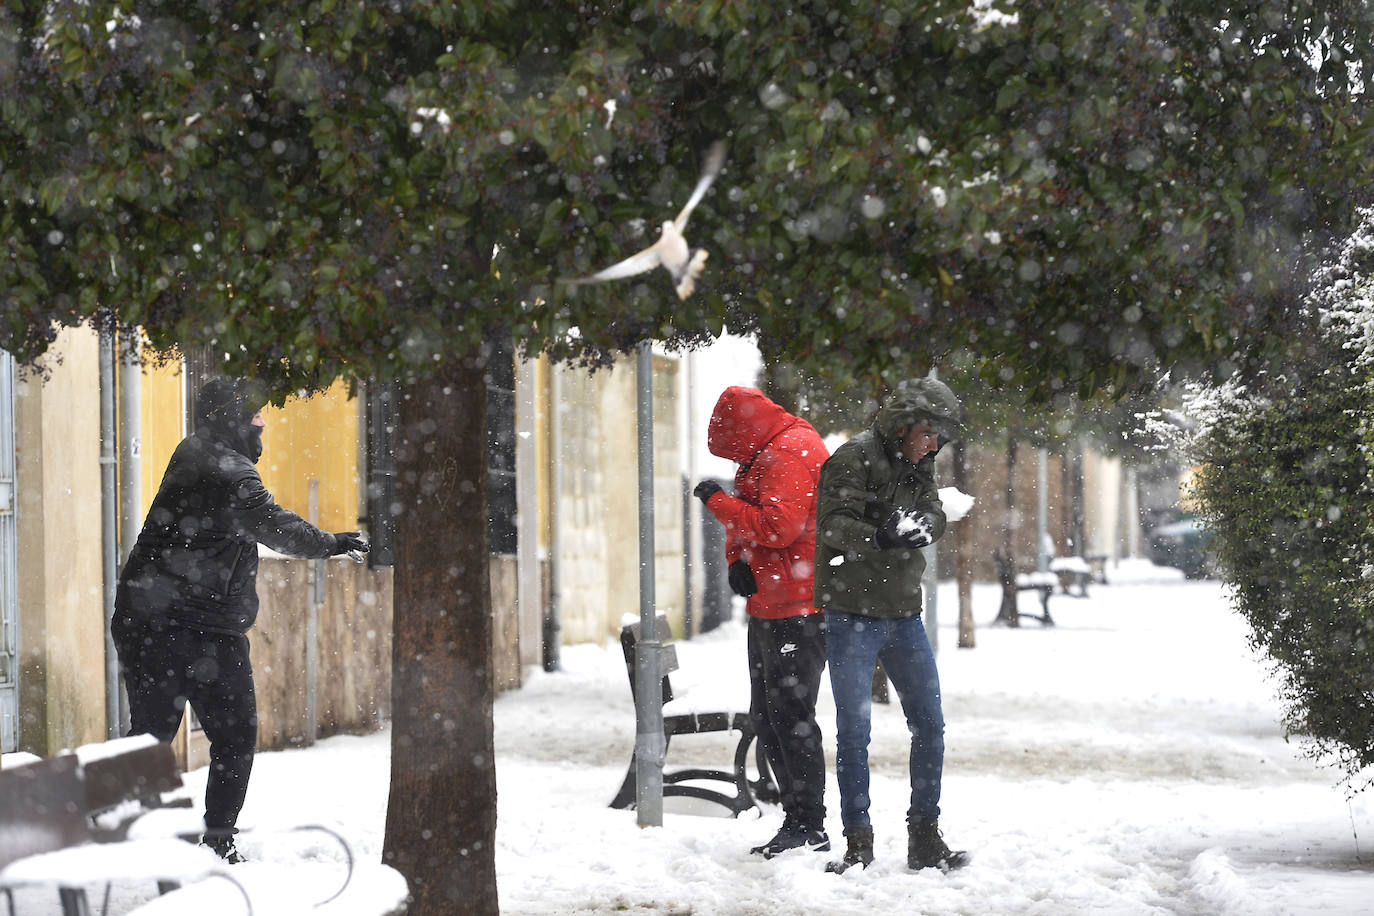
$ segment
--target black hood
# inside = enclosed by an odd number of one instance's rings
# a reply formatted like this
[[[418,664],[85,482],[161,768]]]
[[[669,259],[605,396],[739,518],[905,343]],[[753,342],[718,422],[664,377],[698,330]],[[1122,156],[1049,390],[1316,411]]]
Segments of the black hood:
[[[268,403],[266,387],[257,381],[216,377],[207,381],[200,390],[195,407],[196,435],[217,441],[243,454],[256,464],[262,453],[262,429],[251,425],[252,417]]]

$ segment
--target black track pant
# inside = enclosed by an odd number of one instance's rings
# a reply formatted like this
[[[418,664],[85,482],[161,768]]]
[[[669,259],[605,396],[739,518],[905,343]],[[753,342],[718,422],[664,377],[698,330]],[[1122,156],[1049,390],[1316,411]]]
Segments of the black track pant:
[[[821,735],[815,719],[816,701],[826,661],[824,614],[768,620],[749,617],[747,639],[751,684],[751,718],[779,785],[784,813],[808,827],[823,829],[825,816],[824,793],[826,767]]]
[[[258,722],[247,636],[207,633],[176,626],[146,627],[117,616],[111,629],[129,699],[131,723],[130,734],[153,734],[159,741],[170,742],[178,730],[187,702],[192,706],[209,740],[211,764],[208,776],[205,803],[207,828],[212,831],[233,828],[243,804],[254,759]]]

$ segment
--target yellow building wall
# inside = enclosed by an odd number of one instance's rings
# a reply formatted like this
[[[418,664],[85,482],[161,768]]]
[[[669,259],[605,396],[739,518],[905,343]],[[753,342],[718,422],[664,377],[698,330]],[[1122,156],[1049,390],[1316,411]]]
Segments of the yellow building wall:
[[[263,411],[266,427],[263,437],[264,453],[258,467],[265,485],[281,506],[308,518],[310,481],[319,480],[319,527],[331,531],[358,530],[359,491],[358,470],[359,425],[358,400],[348,398],[348,384],[337,382],[325,392],[308,398],[291,397],[281,408],[269,407]]]
[[[358,523],[359,482],[358,477],[359,424],[357,400],[348,398],[348,386],[341,382],[322,393],[308,398],[290,397],[282,408],[265,408],[264,453],[257,466],[266,486],[280,505],[308,518],[310,480],[320,479],[320,527],[333,531],[356,530]],[[184,379],[180,363],[173,361],[164,366],[146,365],[142,373],[141,448],[142,513],[145,517],[173,452],[187,431]]]
[[[160,365],[145,365],[141,374],[140,460],[139,473],[141,484],[141,517],[145,517],[160,484],[162,476],[173,452],[185,434],[184,379],[179,359]]]

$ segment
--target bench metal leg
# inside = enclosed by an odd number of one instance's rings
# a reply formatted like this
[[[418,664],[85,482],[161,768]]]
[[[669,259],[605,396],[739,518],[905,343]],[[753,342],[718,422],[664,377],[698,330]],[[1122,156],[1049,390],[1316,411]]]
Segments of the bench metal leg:
[[[747,773],[749,748],[755,737],[752,729],[742,729],[741,737],[737,743],[731,771],[702,768],[683,768],[664,772],[664,797],[682,796],[695,798],[715,803],[727,808],[735,818],[742,812],[756,806]],[[680,784],[695,780],[709,780],[732,783],[735,790],[732,794],[710,788]]]
[[[63,887],[58,890],[63,916],[91,916],[86,893],[83,888],[75,888]]]
[[[761,741],[754,744],[756,770],[759,775],[758,779],[750,783],[753,796],[758,801],[772,804],[780,802],[781,796],[780,789],[768,763],[766,752]]]
[[[632,755],[622,784],[609,806],[618,809],[633,809],[637,802],[637,752],[632,750]],[[664,792],[665,797],[669,794],[668,790],[673,774],[665,767],[663,774]],[[668,749],[671,742],[671,735],[665,735],[664,755],[666,760]]]
[[[741,733],[734,754],[733,765],[731,771],[703,768],[691,768],[665,769],[663,775],[663,792],[665,797],[691,797],[721,805],[729,810],[733,816],[756,806],[756,798],[768,801],[778,799],[778,791],[760,749],[757,759],[760,779],[753,781],[749,780],[747,768],[751,744],[755,741],[754,730],[746,725],[737,729]],[[624,780],[609,806],[618,809],[634,808],[636,804],[636,756],[633,752]],[[734,784],[734,794],[699,786],[681,784],[695,780],[712,780]],[[667,735],[666,739],[669,744],[673,735]]]
[[[618,809],[634,808],[636,800],[636,771],[637,757],[633,751],[632,756],[624,779],[620,788],[611,802],[610,807]]]

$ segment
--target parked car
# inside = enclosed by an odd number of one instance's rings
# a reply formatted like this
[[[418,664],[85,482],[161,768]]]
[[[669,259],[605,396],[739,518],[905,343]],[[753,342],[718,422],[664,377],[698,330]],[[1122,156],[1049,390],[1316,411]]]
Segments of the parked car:
[[[1197,517],[1185,515],[1154,528],[1149,534],[1150,558],[1155,564],[1174,567],[1182,570],[1187,578],[1209,578],[1215,575],[1215,557],[1211,549],[1213,534]]]

